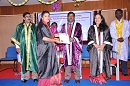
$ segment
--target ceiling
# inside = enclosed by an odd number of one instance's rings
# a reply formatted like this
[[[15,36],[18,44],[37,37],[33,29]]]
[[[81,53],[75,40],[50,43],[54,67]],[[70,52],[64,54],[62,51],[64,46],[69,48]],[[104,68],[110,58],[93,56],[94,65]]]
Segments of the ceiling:
[[[11,6],[11,4],[7,1],[9,0],[0,0],[0,6]],[[29,0],[25,5],[36,4],[40,4],[42,3],[38,2],[38,0]],[[25,0],[10,0],[15,3],[20,3],[24,1]],[[63,3],[73,2],[73,0],[62,0],[62,4]],[[42,0],[46,2],[47,1],[49,0]]]

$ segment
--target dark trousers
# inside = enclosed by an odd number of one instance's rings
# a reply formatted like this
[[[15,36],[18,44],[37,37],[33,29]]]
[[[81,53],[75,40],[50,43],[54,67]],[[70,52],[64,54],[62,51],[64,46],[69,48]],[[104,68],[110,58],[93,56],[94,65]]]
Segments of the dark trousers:
[[[123,74],[128,74],[127,61],[122,61],[121,59],[121,69]]]
[[[120,60],[121,66],[121,70],[122,74],[128,74],[127,61]],[[113,67],[113,73],[116,73],[116,69],[117,68]]]

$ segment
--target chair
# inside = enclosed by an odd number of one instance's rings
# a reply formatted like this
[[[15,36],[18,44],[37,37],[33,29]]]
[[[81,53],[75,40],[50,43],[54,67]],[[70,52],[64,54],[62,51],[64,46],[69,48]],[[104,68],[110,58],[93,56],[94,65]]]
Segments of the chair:
[[[112,51],[112,53],[115,53],[116,57],[116,59],[112,57],[110,61],[110,65],[111,75],[112,73],[112,67],[115,67],[116,69],[116,79],[117,81],[120,80],[119,71],[119,62],[118,53],[116,51]]]
[[[89,52],[87,50],[87,45],[83,45],[82,47],[82,51],[81,55],[83,63],[86,65],[88,64],[86,63],[87,61],[88,60],[90,59]]]
[[[64,65],[64,60],[63,55],[63,51],[59,51],[58,56],[60,57],[58,59],[59,63],[58,61],[59,65],[59,69],[61,73],[62,72],[62,68]]]
[[[5,58],[1,58],[0,60],[0,65],[4,65],[1,63],[3,61],[13,61],[13,71],[16,72],[17,70],[17,64],[18,60],[17,62],[17,56],[16,47],[14,46],[9,46],[7,49],[6,53],[6,57]],[[7,69],[9,68],[6,68],[0,71],[0,72]],[[11,68],[12,68],[12,67],[11,66]]]
[[[59,69],[62,73],[62,68],[64,65],[64,58],[60,57],[59,62],[60,64]]]

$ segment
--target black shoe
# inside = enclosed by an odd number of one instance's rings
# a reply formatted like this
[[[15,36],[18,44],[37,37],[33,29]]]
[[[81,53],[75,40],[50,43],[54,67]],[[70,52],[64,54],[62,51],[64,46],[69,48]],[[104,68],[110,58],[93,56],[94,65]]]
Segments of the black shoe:
[[[76,83],[80,83],[80,80],[75,80]]]
[[[65,78],[64,83],[68,83],[70,81],[66,79]]]
[[[25,83],[29,80],[23,79],[22,82]]]
[[[111,74],[115,76],[116,76],[116,73]]]
[[[122,74],[125,76],[130,76],[127,74]]]
[[[38,82],[38,79],[33,79],[34,82]]]
[[[107,77],[106,80],[110,80],[111,78],[112,77]]]

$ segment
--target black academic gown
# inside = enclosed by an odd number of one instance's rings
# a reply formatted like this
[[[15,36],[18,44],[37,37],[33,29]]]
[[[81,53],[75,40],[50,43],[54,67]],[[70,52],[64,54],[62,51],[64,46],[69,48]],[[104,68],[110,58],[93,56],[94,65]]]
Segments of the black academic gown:
[[[89,44],[87,48],[88,52],[89,50],[90,56],[90,75],[91,77],[96,76],[100,74],[99,69],[100,60],[98,56],[97,48],[94,46],[93,47],[93,43],[96,43],[96,41],[95,28],[93,24],[92,27],[91,25],[88,31],[88,44]],[[103,72],[106,74],[107,78],[110,78],[110,52],[112,48],[111,41],[112,43],[110,33],[108,28],[103,28],[105,29],[100,31],[103,31],[103,43],[106,42],[109,44],[106,44],[103,50]]]

